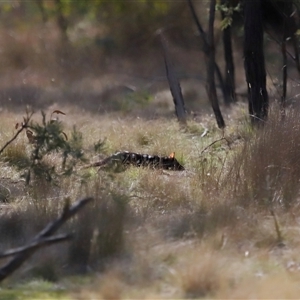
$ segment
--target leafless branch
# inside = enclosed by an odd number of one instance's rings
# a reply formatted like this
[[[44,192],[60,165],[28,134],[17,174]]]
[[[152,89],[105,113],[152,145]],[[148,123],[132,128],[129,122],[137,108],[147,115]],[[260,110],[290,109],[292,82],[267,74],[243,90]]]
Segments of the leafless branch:
[[[24,129],[28,127],[28,124],[33,114],[33,111],[32,113],[25,118],[24,117],[24,121],[21,126],[21,127],[16,133],[13,137],[12,139],[11,139],[7,142],[6,143],[0,150],[0,155],[6,148],[6,147],[12,143]]]
[[[50,223],[40,232],[35,236],[31,242],[31,244],[40,242],[41,241],[55,233],[67,220],[73,216],[88,203],[94,199],[89,197],[76,201],[71,207],[69,201],[66,201],[62,214],[54,221]],[[17,254],[5,265],[0,269],[0,281],[2,281],[21,266],[27,259],[29,259],[38,247],[32,247]]]
[[[190,9],[194,22],[195,22],[201,38],[202,40],[203,47],[203,51],[206,56],[209,56],[210,48],[207,35],[202,26],[198,17],[193,3],[192,0],[186,0],[188,1],[188,5]],[[224,98],[225,100],[227,96],[226,91],[225,84],[220,68],[216,62],[215,63],[215,69],[216,73],[219,83]]]
[[[229,147],[230,143],[225,137],[223,137],[221,138],[216,140],[211,143],[203,149],[202,150],[200,153],[201,156],[208,148],[209,148],[218,142],[223,141],[221,140],[225,140],[227,143]]]
[[[282,43],[282,55],[283,59],[282,76],[282,88],[281,105],[282,115],[285,115],[286,98],[287,90],[287,61],[286,44],[286,40],[285,37]]]
[[[29,250],[34,251],[41,247],[50,245],[56,243],[63,242],[69,240],[71,237],[71,235],[67,235],[65,234],[63,235],[59,235],[47,238],[41,239],[39,241],[35,241],[28,245],[22,247],[14,248],[16,249],[11,249],[3,253],[0,253],[0,259],[3,258],[10,257],[8,256],[13,256],[18,254]]]

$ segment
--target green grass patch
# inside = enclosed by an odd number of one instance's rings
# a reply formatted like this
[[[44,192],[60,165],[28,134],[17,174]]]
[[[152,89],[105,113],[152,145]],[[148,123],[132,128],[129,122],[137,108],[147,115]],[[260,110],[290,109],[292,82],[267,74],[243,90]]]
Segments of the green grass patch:
[[[60,300],[64,299],[65,300],[72,299],[64,288],[58,284],[36,279],[25,283],[8,288],[9,287],[2,287],[0,290],[0,298],[4,300],[28,300],[32,299],[34,300],[47,299]]]

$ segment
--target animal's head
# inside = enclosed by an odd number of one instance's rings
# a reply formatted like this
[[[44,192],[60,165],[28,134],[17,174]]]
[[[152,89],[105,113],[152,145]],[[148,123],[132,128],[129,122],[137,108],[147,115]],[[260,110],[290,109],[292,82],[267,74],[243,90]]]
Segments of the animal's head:
[[[164,159],[163,164],[165,169],[166,169],[181,171],[186,169],[179,163],[175,157],[175,152],[172,152],[169,156]]]

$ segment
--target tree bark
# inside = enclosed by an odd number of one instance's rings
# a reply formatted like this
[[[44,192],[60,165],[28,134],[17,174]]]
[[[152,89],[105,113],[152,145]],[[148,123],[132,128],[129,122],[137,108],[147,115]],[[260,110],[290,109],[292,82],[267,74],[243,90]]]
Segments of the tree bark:
[[[63,5],[61,0],[55,0],[56,10],[57,20],[57,24],[61,32],[61,37],[63,42],[68,42],[68,37],[67,32],[68,26],[68,22],[66,18],[63,13]]]
[[[193,18],[195,22],[201,38],[202,39],[203,49],[205,56],[208,56],[210,47],[209,47],[206,34],[204,30],[196,13],[192,0],[188,0],[188,4]],[[215,61],[215,69],[217,77],[219,82],[220,88],[221,88],[225,103],[229,101],[227,100],[226,99],[227,95],[226,91],[225,82],[224,82],[222,74],[219,67],[217,63]]]
[[[176,115],[178,120],[180,124],[185,126],[187,124],[186,117],[186,111],[180,83],[175,73],[174,69],[169,53],[167,45],[167,41],[165,39],[162,32],[159,33],[162,45],[165,64],[167,78],[168,80],[170,90],[173,98],[173,103],[174,101]]]
[[[248,96],[249,112],[252,124],[258,124],[267,119],[269,103],[268,94],[266,88],[266,77],[265,62],[263,48],[263,24],[261,0],[244,0],[244,66],[246,75],[246,79],[248,87]]]
[[[233,56],[232,51],[231,27],[231,25],[225,28],[222,33],[223,43],[224,48],[225,68],[225,90],[226,96],[224,100],[226,105],[230,105],[232,103],[236,101],[235,88],[235,72]],[[223,21],[226,16],[224,12],[225,11],[221,11],[221,14]],[[222,4],[226,4],[229,5],[228,0],[222,0]]]
[[[280,12],[283,16],[283,33],[281,49],[283,62],[282,60],[283,67],[282,65],[282,92],[281,103],[282,115],[286,114],[285,113],[287,86],[287,40],[291,38],[295,53],[295,60],[298,71],[299,71],[299,58],[297,40],[295,34],[297,30],[297,26],[296,25],[295,20],[292,15],[293,15],[293,6],[291,1],[286,0],[283,4],[283,10]]]
[[[283,63],[282,70],[282,89],[281,104],[282,114],[285,114],[286,99],[287,89],[287,61],[286,42],[287,36],[284,34],[282,42],[282,47],[281,47]]]
[[[210,4],[209,19],[209,23],[207,41],[209,49],[206,59],[207,77],[206,90],[214,112],[219,129],[220,128],[225,128],[225,123],[222,114],[220,110],[216,91],[215,80],[215,57],[214,34],[214,28],[215,10],[216,0],[211,0]]]

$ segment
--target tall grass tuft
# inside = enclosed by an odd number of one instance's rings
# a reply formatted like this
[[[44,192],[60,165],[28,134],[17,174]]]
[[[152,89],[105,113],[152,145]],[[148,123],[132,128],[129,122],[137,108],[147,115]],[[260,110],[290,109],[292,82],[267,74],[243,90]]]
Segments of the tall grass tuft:
[[[124,248],[124,226],[126,214],[126,209],[128,200],[126,196],[121,194],[102,191],[95,200],[93,204],[85,209],[70,226],[70,230],[74,231],[74,238],[71,243],[68,252],[68,264],[72,269],[76,269],[80,271],[85,271],[90,268],[95,269],[104,267],[107,258],[112,258],[121,253]]]
[[[254,132],[252,137],[246,140],[240,152],[233,157],[233,164],[228,175],[230,187],[234,197],[238,199],[238,203],[244,206],[250,206],[255,204],[266,207],[272,207],[275,205],[287,208],[291,207],[295,202],[299,195],[300,165],[300,153],[299,149],[300,141],[300,117],[299,112],[292,110],[288,111],[285,118],[281,120],[280,111],[273,110],[268,121],[264,127]]]

